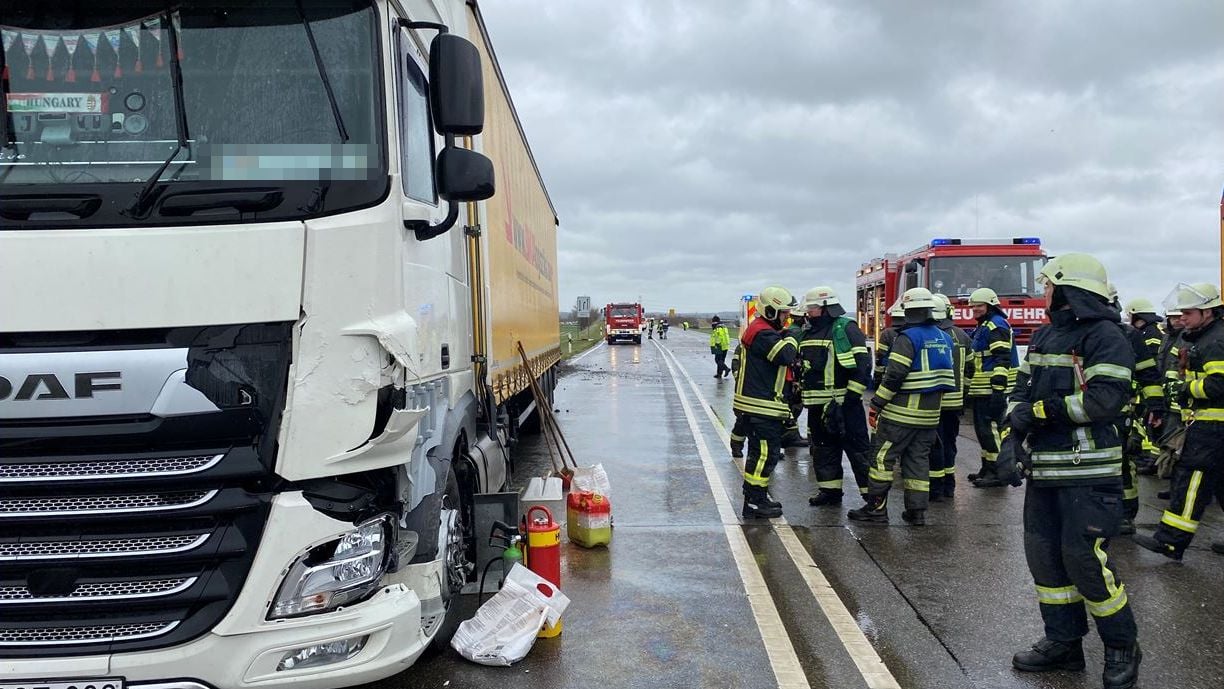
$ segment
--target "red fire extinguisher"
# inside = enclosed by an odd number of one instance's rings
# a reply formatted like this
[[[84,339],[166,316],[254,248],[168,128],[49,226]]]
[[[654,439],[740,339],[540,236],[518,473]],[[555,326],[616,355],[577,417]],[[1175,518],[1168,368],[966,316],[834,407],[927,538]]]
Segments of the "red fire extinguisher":
[[[526,517],[527,544],[526,563],[531,570],[560,588],[560,525],[553,520],[553,516],[546,506],[537,505],[530,508]],[[562,623],[559,619],[555,625],[546,625],[537,636],[544,638],[558,636],[562,630]]]

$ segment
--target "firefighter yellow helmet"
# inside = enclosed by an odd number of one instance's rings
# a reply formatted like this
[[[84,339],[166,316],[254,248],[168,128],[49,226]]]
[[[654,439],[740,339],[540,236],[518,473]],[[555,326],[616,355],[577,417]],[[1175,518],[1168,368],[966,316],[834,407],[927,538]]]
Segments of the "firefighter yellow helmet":
[[[838,297],[834,290],[830,287],[826,286],[819,286],[811,289],[804,296],[804,300],[803,304],[805,308],[818,307],[840,304]]]
[[[941,293],[934,294],[936,302],[933,312],[933,316],[938,320],[950,318],[952,314],[952,305],[950,299],[945,295]]]
[[[913,309],[934,309],[936,306],[936,300],[933,294],[928,289],[919,287],[907,290],[902,297],[901,303],[902,309],[907,311]]]
[[[1058,256],[1050,260],[1039,273],[1038,281],[1055,285],[1079,288],[1109,300],[1113,297],[1106,270],[1101,262],[1090,255],[1079,253],[1071,253]]]
[[[996,292],[990,288],[983,287],[975,290],[970,294],[969,301],[969,305],[984,305],[999,306],[1000,302]]]
[[[825,314],[832,317],[839,317],[846,313],[840,302],[836,292],[829,286],[819,286],[811,289],[804,296],[803,305],[805,309],[818,308],[824,309]]]
[[[1142,298],[1136,298],[1128,302],[1125,306],[1126,313],[1132,318],[1139,314],[1156,314],[1156,307],[1150,300]]]
[[[1179,312],[1189,309],[1210,309],[1224,306],[1219,288],[1212,283],[1196,283],[1192,284],[1180,283],[1166,299],[1164,303],[1168,310]]]
[[[771,286],[762,291],[758,301],[759,307],[764,317],[770,320],[775,320],[780,316],[786,313],[798,303],[787,289],[777,286]]]

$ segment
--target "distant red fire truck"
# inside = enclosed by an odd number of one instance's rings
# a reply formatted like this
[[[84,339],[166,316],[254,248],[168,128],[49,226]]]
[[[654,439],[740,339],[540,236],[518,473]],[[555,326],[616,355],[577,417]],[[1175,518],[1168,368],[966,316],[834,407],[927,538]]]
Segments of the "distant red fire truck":
[[[643,309],[642,305],[638,303],[613,303],[607,305],[604,310],[605,320],[605,337],[608,344],[614,344],[617,340],[631,341],[637,344],[641,344],[642,335]]]
[[[1026,346],[1035,330],[1047,322],[1042,289],[1036,284],[1036,277],[1048,259],[1038,237],[1024,237],[1008,239],[967,239],[939,238],[901,255],[889,254],[861,265],[856,278],[856,308],[858,323],[872,343],[882,330],[893,324],[888,310],[908,288],[922,287],[947,295],[953,303],[955,324],[967,330],[977,327],[968,303],[968,296],[978,287],[989,287],[999,295],[1001,304],[1014,331],[1017,345]]]

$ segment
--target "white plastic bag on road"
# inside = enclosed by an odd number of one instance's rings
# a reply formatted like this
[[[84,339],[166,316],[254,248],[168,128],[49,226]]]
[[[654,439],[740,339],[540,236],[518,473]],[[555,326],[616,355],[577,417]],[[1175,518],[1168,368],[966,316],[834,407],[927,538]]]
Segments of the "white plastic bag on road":
[[[451,646],[465,658],[484,665],[509,666],[525,657],[535,643],[538,633],[545,623],[556,624],[569,603],[569,599],[551,583],[520,564],[516,564],[511,570],[501,590],[481,606],[474,617],[461,623],[451,641]]]
[[[576,467],[571,481],[571,491],[587,491],[604,496],[610,499],[611,495],[610,481],[606,472],[602,465],[598,463],[589,467]]]

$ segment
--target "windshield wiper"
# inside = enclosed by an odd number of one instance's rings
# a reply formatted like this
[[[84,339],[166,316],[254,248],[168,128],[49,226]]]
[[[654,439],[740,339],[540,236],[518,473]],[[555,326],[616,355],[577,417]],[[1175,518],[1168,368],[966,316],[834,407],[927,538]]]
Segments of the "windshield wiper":
[[[350,140],[339,107],[310,23],[305,13],[301,0],[296,0],[296,6],[304,29],[306,33],[320,79],[327,95],[341,142],[346,143]]]
[[[189,147],[189,133],[186,115],[186,107],[177,33],[171,21],[167,31],[169,39],[170,59],[170,74],[172,82],[178,142],[175,149],[148,180],[127,212],[131,216],[141,218],[147,215],[154,190],[169,167],[182,151]]]

